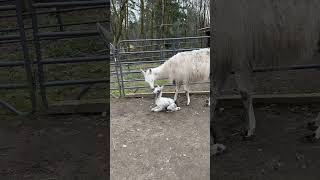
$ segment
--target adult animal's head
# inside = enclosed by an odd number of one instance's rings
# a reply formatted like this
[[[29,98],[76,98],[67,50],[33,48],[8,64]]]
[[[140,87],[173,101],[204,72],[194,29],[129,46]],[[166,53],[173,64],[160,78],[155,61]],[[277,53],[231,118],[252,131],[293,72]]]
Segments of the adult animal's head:
[[[151,68],[149,69],[148,69],[145,71],[144,72],[141,68],[141,71],[144,77],[146,83],[148,83],[151,89],[154,90],[154,86],[155,76]]]

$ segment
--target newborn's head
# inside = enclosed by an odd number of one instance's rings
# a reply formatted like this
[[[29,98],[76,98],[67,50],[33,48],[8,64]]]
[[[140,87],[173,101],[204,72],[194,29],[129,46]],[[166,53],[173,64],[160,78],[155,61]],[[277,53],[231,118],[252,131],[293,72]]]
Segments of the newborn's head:
[[[163,90],[163,86],[160,87],[158,84],[154,89],[153,92],[154,94],[158,94]]]

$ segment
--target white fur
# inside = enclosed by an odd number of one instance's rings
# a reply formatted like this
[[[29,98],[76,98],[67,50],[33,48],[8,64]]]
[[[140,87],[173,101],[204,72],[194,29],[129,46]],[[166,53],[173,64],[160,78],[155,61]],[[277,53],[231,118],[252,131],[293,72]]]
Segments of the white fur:
[[[145,80],[149,85],[151,89],[154,89],[154,80],[167,79],[172,83],[175,83],[176,88],[174,99],[176,102],[179,89],[181,85],[183,85],[188,99],[187,104],[188,106],[190,103],[190,98],[189,94],[190,90],[189,85],[191,82],[195,82],[209,80],[210,70],[210,48],[205,48],[203,49],[184,52],[181,52],[168,59],[165,63],[155,68],[151,68],[146,71],[141,70],[145,78]]]
[[[163,86],[159,87],[158,85],[154,90],[153,93],[156,94],[155,104],[158,105],[150,110],[156,112],[162,111],[167,109],[167,111],[176,111],[180,110],[180,107],[177,107],[177,106],[174,100],[170,98],[162,97],[162,94]]]

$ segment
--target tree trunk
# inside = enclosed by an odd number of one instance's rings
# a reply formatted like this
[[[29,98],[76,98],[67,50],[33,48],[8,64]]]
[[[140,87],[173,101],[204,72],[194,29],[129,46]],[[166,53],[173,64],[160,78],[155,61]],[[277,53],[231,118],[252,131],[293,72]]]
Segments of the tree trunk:
[[[141,23],[140,28],[140,32],[141,38],[145,38],[144,33],[144,14],[145,16],[144,11],[144,0],[140,0],[140,21]]]
[[[154,36],[154,8],[155,10],[154,2],[152,3],[152,7],[151,14],[152,12],[151,17],[151,27],[150,32],[151,34],[150,35],[153,40]]]

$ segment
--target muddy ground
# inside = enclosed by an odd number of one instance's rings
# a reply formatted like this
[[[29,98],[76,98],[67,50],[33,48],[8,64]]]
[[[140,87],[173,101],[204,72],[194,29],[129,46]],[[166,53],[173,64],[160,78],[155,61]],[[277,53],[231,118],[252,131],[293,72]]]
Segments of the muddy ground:
[[[257,125],[256,134],[255,138],[249,141],[244,141],[238,134],[242,127],[241,114],[241,110],[234,107],[226,107],[217,114],[218,118],[217,126],[221,131],[219,140],[228,146],[228,151],[223,155],[212,158],[213,164],[212,179],[219,180],[257,180],[255,179],[277,180],[288,179],[299,180],[303,179],[308,180],[314,180],[319,179],[320,175],[319,166],[320,168],[320,142],[312,143],[307,143],[303,141],[303,135],[311,133],[306,128],[307,122],[315,118],[320,109],[320,105],[290,106],[271,105],[256,107],[255,110]]]
[[[0,123],[0,180],[12,179],[35,180],[76,180],[88,179],[103,180],[107,179],[107,174],[109,167],[106,151],[107,147],[107,138],[110,138],[106,131],[108,123],[105,116],[97,115],[65,115],[61,116],[44,116],[25,118],[19,118],[12,116],[2,116]]]
[[[149,110],[154,100],[150,98],[136,98],[117,100],[119,99],[112,99],[111,104],[111,179],[114,180],[161,180],[169,180],[182,179],[186,180],[193,179],[209,179],[209,115],[210,111],[209,107],[204,107],[206,96],[191,96],[191,103],[189,107],[185,105],[186,102],[184,97],[178,98],[181,111],[170,113],[164,112],[154,113]]]

